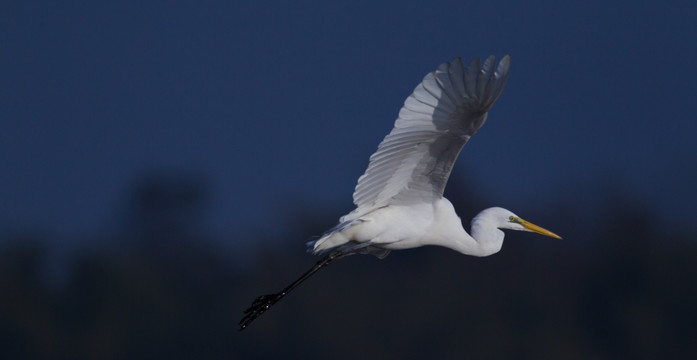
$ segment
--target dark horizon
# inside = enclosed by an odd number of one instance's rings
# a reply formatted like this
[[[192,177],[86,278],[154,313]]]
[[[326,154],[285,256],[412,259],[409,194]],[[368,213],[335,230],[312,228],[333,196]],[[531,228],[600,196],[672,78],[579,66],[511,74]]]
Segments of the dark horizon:
[[[618,192],[597,194],[597,216],[589,218],[570,199],[557,201],[551,211],[534,219],[565,236],[561,241],[529,233],[507,232],[502,252],[485,258],[468,257],[441,247],[427,247],[393,252],[384,260],[363,254],[335,261],[280,302],[241,333],[236,324],[255,296],[280,290],[319,259],[305,252],[300,239],[320,231],[322,222],[329,219],[326,209],[307,207],[286,216],[295,220],[285,242],[249,231],[238,235],[248,240],[248,246],[233,254],[196,223],[205,211],[205,190],[192,185],[174,186],[166,178],[136,187],[117,232],[97,233],[85,238],[85,245],[71,255],[62,267],[51,267],[53,241],[40,236],[7,238],[0,244],[0,332],[5,340],[0,352],[2,358],[84,359],[125,358],[284,358],[427,357],[451,358],[465,354],[476,357],[585,358],[689,357],[695,354],[695,292],[697,249],[691,241],[696,234],[668,229],[644,220],[653,216],[640,200]],[[454,186],[449,197],[464,218],[476,213],[488,199]],[[361,339],[361,346],[335,353],[347,339]]]

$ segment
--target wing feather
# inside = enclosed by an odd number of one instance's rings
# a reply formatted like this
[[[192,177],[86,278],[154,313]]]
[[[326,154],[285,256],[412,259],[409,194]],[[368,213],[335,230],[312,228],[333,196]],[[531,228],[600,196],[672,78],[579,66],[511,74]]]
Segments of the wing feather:
[[[393,204],[410,204],[422,202],[431,202],[441,197],[454,163],[461,149],[472,135],[484,124],[488,111],[502,92],[508,75],[510,59],[507,55],[496,65],[496,58],[491,56],[482,63],[478,58],[473,59],[466,68],[460,57],[440,65],[436,71],[429,73],[406,100],[393,129],[380,144],[377,151],[371,156],[367,170],[359,179],[353,196],[357,209],[340,221],[347,221],[377,208]]]

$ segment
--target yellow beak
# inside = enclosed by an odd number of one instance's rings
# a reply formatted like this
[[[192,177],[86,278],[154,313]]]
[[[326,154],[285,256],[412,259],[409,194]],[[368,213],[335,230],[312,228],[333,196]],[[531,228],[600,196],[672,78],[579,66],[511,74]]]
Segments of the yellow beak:
[[[515,222],[519,223],[521,225],[526,229],[533,232],[546,236],[558,239],[562,239],[560,236],[548,230],[524,220],[519,218],[515,218]]]

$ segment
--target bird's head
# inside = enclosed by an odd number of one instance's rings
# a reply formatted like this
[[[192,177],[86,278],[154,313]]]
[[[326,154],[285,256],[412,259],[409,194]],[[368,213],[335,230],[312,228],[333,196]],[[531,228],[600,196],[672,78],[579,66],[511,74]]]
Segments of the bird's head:
[[[560,236],[550,231],[521,218],[512,212],[506,209],[496,207],[485,210],[494,220],[497,224],[496,228],[505,229],[534,232],[546,236],[558,239],[562,239]]]

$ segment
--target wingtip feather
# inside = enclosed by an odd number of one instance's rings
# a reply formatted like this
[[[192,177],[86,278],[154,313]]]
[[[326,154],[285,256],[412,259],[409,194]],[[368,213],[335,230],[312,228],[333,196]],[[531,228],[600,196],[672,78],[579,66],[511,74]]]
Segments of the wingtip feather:
[[[474,111],[487,112],[498,98],[502,92],[508,75],[508,71],[510,64],[510,56],[506,54],[496,65],[496,56],[490,56],[482,63],[479,58],[473,58],[465,72],[465,88],[467,89],[468,101],[468,107]]]

